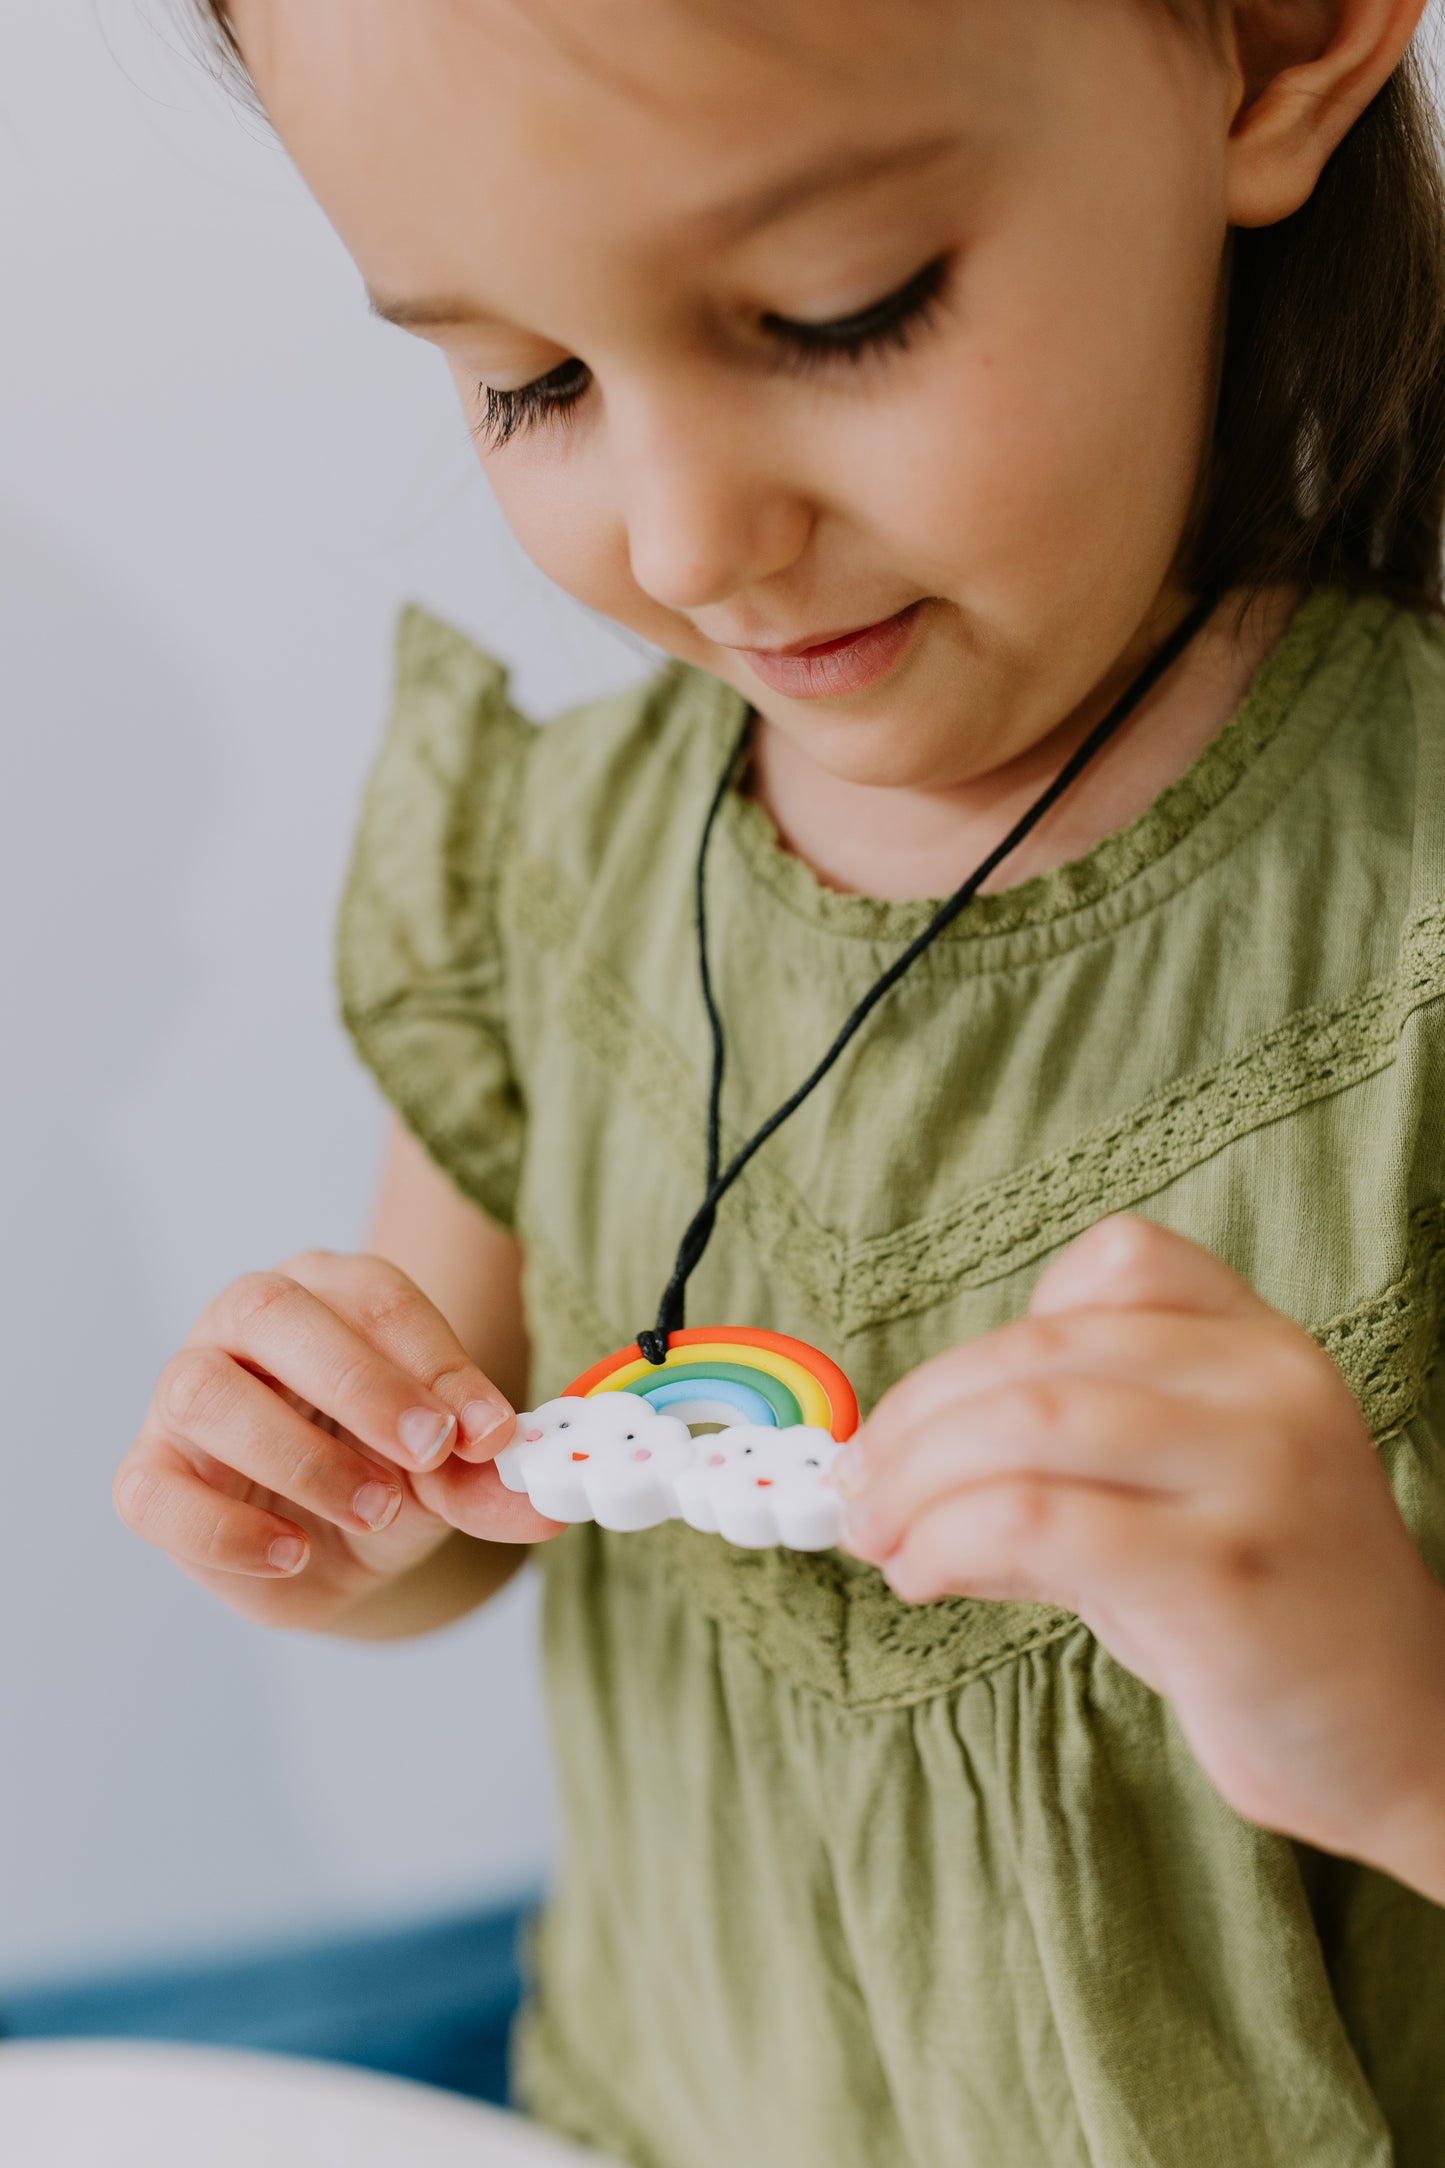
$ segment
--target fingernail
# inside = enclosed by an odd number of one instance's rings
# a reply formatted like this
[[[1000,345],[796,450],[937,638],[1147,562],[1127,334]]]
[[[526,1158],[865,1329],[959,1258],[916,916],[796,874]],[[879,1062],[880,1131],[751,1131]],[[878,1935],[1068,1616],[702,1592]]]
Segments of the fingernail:
[[[433,1409],[418,1408],[403,1413],[398,1426],[400,1442],[407,1453],[418,1465],[425,1466],[435,1460],[449,1442],[455,1427],[455,1417],[450,1414],[441,1416]]]
[[[479,1398],[466,1404],[461,1413],[460,1421],[462,1432],[469,1444],[478,1444],[485,1441],[498,1431],[511,1426],[515,1420],[515,1413],[507,1402],[498,1396],[495,1400]]]
[[[402,1502],[400,1491],[379,1480],[373,1480],[362,1485],[354,1495],[353,1510],[357,1518],[374,1532],[388,1526],[399,1510]]]
[[[832,1473],[834,1486],[845,1499],[856,1496],[863,1487],[863,1462],[861,1453],[851,1441],[843,1449],[834,1463]]]
[[[273,1540],[268,1551],[268,1561],[272,1567],[285,1574],[294,1574],[305,1563],[309,1548],[305,1541],[297,1537],[283,1537]]]

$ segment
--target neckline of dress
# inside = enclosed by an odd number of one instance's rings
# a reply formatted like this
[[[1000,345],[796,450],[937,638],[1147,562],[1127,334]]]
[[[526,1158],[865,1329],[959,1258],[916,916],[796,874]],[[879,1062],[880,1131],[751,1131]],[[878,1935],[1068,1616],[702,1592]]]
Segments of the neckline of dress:
[[[1008,887],[979,896],[940,940],[942,949],[1051,928],[1087,912],[1140,880],[1223,818],[1237,789],[1289,732],[1322,668],[1353,638],[1366,664],[1396,608],[1384,597],[1327,586],[1304,597],[1279,641],[1258,669],[1233,714],[1190,764],[1144,811],[1079,857]],[[907,942],[929,921],[940,899],[889,899],[830,888],[805,861],[786,848],[767,809],[733,785],[725,797],[718,823],[719,838],[741,858],[748,874],[796,916],[831,934],[866,942]],[[739,690],[698,667],[677,665],[696,704],[711,763],[737,737],[747,704]],[[1353,689],[1353,672],[1332,696],[1312,705],[1310,745],[1327,736]]]

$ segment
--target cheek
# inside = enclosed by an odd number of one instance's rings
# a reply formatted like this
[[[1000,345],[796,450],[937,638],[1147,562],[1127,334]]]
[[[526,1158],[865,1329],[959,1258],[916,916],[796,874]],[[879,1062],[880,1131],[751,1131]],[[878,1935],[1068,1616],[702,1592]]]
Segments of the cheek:
[[[590,607],[617,616],[617,604],[632,592],[624,529],[589,478],[590,461],[519,441],[485,464],[497,503],[518,543],[535,565],[554,583]]]
[[[485,474],[499,509],[520,548],[547,578],[587,606],[656,638],[672,614],[651,605],[632,580],[625,529],[600,482],[600,462],[571,452],[565,425],[552,436],[540,432],[517,438],[503,449],[489,451],[479,435],[480,409],[475,379],[455,364],[448,365]]]
[[[1191,508],[1209,443],[1227,235],[1221,145],[1206,80],[1193,62],[1162,67],[1150,47],[1110,35],[1096,70],[1080,69],[1060,98],[1052,146],[1021,174],[1002,221],[968,265],[960,323],[973,362],[969,402],[955,445],[968,469],[938,479],[964,489],[986,541],[991,574],[1006,584],[1035,568],[1077,590],[1081,575],[1139,586],[1167,573]]]
[[[870,523],[923,583],[1004,623],[1041,590],[1059,594],[1112,562],[1119,577],[1149,589],[1166,571],[1189,508],[1207,435],[1218,268],[1197,252],[1193,270],[1176,262],[1142,305],[1108,261],[1082,270],[1048,259],[1029,269],[1015,257],[993,280],[985,263],[966,292],[960,321],[928,359],[921,351],[898,398],[858,424],[868,444],[855,455],[856,498],[868,503]]]

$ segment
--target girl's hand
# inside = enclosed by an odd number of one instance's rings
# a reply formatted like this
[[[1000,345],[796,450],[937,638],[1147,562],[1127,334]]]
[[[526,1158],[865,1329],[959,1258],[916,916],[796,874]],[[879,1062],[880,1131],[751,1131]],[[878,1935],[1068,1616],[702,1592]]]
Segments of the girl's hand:
[[[919,1604],[948,1595],[1047,1602],[1077,1612],[1113,1656],[1171,1702],[1194,1753],[1229,1803],[1248,1818],[1324,1848],[1369,1860],[1445,1902],[1445,1593],[1428,1574],[1400,1516],[1355,1401],[1336,1367],[1313,1341],[1204,1249],[1141,1219],[1115,1218],[1096,1225],[1042,1276],[1026,1320],[935,1358],[886,1394],[839,1465],[853,1551],[878,1565],[901,1598]]]
[[[122,1521],[234,1607],[269,1624],[317,1627],[421,1564],[458,1530],[496,1543],[526,1545],[561,1532],[501,1484],[491,1459],[510,1441],[514,1411],[465,1353],[445,1319],[403,1272],[380,1258],[314,1251],[235,1281],[206,1309],[157,1384],[143,1427],[117,1473],[113,1496]]]

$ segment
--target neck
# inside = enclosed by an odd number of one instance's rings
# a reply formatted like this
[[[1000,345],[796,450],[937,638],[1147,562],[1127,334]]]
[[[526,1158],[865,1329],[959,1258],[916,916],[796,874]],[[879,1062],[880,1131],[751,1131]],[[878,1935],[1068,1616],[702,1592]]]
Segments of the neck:
[[[929,792],[853,784],[821,769],[764,718],[756,728],[748,788],[772,818],[784,845],[832,889],[900,901],[947,896],[1020,816],[1087,735],[1121,687],[1114,687],[1077,711],[1018,758],[964,784]],[[1236,598],[1226,598],[1188,649],[1057,805],[984,887],[1004,889],[1081,856],[1144,812],[1186,770],[1235,713],[1254,675],[1279,641],[1301,597],[1301,589],[1266,589],[1240,621]]]

